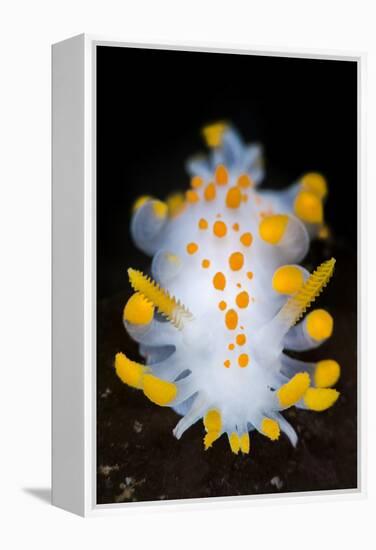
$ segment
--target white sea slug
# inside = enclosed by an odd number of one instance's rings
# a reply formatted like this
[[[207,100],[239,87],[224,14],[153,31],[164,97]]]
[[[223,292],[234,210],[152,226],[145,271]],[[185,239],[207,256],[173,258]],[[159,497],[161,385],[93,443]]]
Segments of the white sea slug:
[[[325,231],[323,219],[323,203],[327,190],[325,178],[317,173],[309,173],[282,192],[258,190],[263,176],[262,151],[258,145],[245,145],[236,131],[225,123],[216,123],[202,130],[210,150],[210,156],[191,159],[187,165],[191,178],[191,189],[184,195],[174,194],[165,202],[142,196],[136,203],[130,229],[137,247],[152,257],[151,270],[152,278],[134,269],[128,269],[130,282],[135,292],[124,308],[124,325],[130,336],[140,344],[139,350],[146,364],[139,364],[119,352],[115,359],[116,373],[124,383],[141,390],[155,404],[172,407],[181,417],[173,432],[178,440],[191,425],[202,418],[205,430],[204,448],[208,449],[223,434],[227,434],[232,452],[250,453],[249,431],[257,430],[271,440],[277,440],[282,430],[296,446],[298,436],[280,412],[290,407],[322,411],[334,404],[340,394],[333,387],[340,375],[339,363],[331,359],[308,363],[289,357],[284,350],[302,351],[317,347],[331,335],[333,327],[332,315],[322,309],[313,310],[302,319],[303,315],[333,274],[335,259],[326,260],[311,274],[298,264],[308,252],[310,239]]]

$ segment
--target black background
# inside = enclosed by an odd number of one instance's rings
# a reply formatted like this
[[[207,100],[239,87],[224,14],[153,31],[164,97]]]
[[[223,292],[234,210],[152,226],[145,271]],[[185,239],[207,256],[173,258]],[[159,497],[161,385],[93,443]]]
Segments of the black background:
[[[357,319],[356,314],[357,216],[357,66],[354,62],[107,47],[99,46],[97,50],[97,369],[98,402],[97,419],[98,502],[196,497],[347,488],[356,486],[357,451],[356,430],[356,359]],[[325,218],[331,228],[332,238],[325,242],[314,242],[304,264],[309,270],[333,254],[337,260],[336,276],[318,302],[335,316],[334,335],[321,349],[310,353],[307,359],[312,361],[328,357],[336,358],[342,366],[342,377],[338,387],[342,394],[336,406],[322,414],[290,410],[285,414],[299,433],[299,446],[294,450],[286,438],[272,444],[257,433],[251,435],[251,456],[233,456],[223,436],[208,453],[202,450],[203,426],[193,426],[178,443],[170,432],[179,419],[172,410],[159,408],[147,401],[142,394],[121,384],[114,374],[113,363],[115,352],[122,351],[138,360],[137,346],[131,342],[122,326],[122,310],[130,293],[126,270],[130,266],[146,270],[150,260],[136,249],[130,239],[129,228],[131,205],[137,196],[147,193],[163,199],[170,191],[187,189],[189,180],[183,166],[188,156],[204,150],[200,134],[202,125],[225,118],[239,129],[246,141],[262,143],[265,151],[266,173],[265,187],[285,187],[306,171],[320,171],[328,178],[330,194],[325,209]],[[272,482],[277,477],[282,483]]]

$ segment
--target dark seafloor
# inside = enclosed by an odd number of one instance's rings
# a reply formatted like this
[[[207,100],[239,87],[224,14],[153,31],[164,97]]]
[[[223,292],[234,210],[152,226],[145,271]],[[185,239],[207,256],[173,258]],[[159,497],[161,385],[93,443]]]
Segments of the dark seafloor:
[[[204,429],[201,421],[190,428],[179,441],[173,437],[172,430],[179,418],[173,410],[154,405],[139,391],[127,387],[116,377],[113,366],[115,352],[122,351],[133,358],[137,357],[137,345],[129,339],[122,325],[122,310],[130,294],[129,290],[99,302],[98,311],[101,321],[98,325],[98,339],[102,342],[98,356],[97,403],[98,432],[97,453],[97,503],[104,503],[279,493],[302,491],[316,491],[355,488],[357,484],[357,366],[355,334],[356,318],[356,292],[354,286],[356,275],[356,262],[351,263],[344,244],[316,242],[303,265],[312,268],[325,258],[335,256],[337,260],[335,275],[315,306],[327,307],[335,318],[334,335],[319,349],[305,354],[307,359],[334,358],[342,365],[342,376],[336,387],[341,393],[339,400],[330,410],[320,413],[291,409],[284,413],[300,435],[298,445],[294,449],[283,433],[278,441],[272,442],[256,432],[250,432],[251,450],[249,455],[233,455],[225,434],[206,452],[203,446]]]

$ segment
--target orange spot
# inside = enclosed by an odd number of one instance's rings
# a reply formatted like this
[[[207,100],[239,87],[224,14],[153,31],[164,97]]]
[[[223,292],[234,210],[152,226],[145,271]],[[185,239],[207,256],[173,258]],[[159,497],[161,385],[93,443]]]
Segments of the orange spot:
[[[198,223],[198,225],[199,229],[204,230],[208,228],[208,223],[206,219],[202,218],[201,218]]]
[[[254,278],[253,277],[253,272],[247,272],[247,277],[250,279]]]
[[[224,366],[227,368],[229,368],[231,364],[232,363],[228,360],[225,360],[224,362]]]
[[[234,223],[232,227],[234,231],[238,231],[239,229],[239,225],[238,223]]]
[[[196,253],[198,249],[198,245],[196,243],[192,242],[188,244],[187,243],[186,249],[189,254],[192,254]]]
[[[241,283],[237,283],[236,286],[239,288],[241,288]]]
[[[189,203],[194,204],[192,203],[197,203],[199,200],[199,196],[197,192],[193,190],[189,190],[187,191],[186,192],[186,198]]]
[[[226,197],[226,204],[228,208],[232,208],[234,209],[239,207],[241,200],[241,193],[239,188],[237,187],[233,187],[228,190]]]
[[[213,280],[213,286],[218,290],[224,290],[224,289],[226,285],[226,279],[223,273],[222,272],[218,272],[214,275]]]
[[[215,175],[215,179],[217,184],[219,185],[223,185],[227,184],[228,180],[228,172],[225,166],[223,165],[218,165],[216,168]]]
[[[244,330],[244,326],[241,325],[240,328],[242,330]]]
[[[253,183],[250,177],[246,174],[242,174],[238,177],[237,184],[238,186],[245,189],[253,186]]]
[[[209,183],[206,187],[204,191],[204,197],[206,201],[213,201],[216,197],[216,191],[215,186],[213,183]]]
[[[248,201],[248,194],[243,194],[242,197],[242,201],[245,203],[249,202]]]
[[[202,267],[206,269],[210,267],[210,261],[207,259],[203,259],[202,262]]]
[[[191,180],[191,186],[193,189],[197,189],[201,187],[203,184],[203,180],[201,177],[197,176],[193,176]]]
[[[236,343],[240,346],[244,345],[246,342],[246,336],[244,334],[240,334],[236,336]]]
[[[219,309],[223,311],[224,310],[226,309],[227,305],[225,301],[220,301],[218,305]]]
[[[216,236],[220,238],[224,237],[227,233],[227,228],[226,224],[222,221],[216,221],[213,226],[213,232]]]
[[[238,358],[238,362],[239,366],[243,368],[247,366],[249,362],[249,358],[248,354],[240,354]]]
[[[247,292],[245,291],[241,291],[236,297],[236,303],[239,308],[245,308],[248,306],[249,302],[249,296]]]
[[[229,264],[232,270],[236,271],[240,270],[243,266],[244,262],[244,257],[242,253],[240,252],[235,252],[230,255],[229,260]]]
[[[245,246],[248,247],[252,244],[253,238],[251,233],[249,232],[245,232],[240,238],[241,243]]]
[[[235,310],[231,309],[226,312],[225,321],[226,325],[229,330],[235,330],[237,326],[238,320],[238,316]]]
[[[232,343],[230,343],[228,347],[229,350],[233,350],[235,347],[236,346]]]

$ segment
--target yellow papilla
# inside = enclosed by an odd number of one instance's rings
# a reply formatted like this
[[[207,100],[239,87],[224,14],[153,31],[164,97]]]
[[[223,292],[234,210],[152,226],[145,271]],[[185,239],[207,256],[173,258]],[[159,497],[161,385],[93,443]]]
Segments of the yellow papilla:
[[[245,433],[243,433],[240,437],[240,450],[245,454],[249,454],[250,448],[250,442],[249,433],[247,432]]]
[[[297,292],[301,288],[304,283],[304,279],[302,271],[298,266],[291,265],[287,265],[281,267],[276,270],[273,276],[272,282],[272,286],[275,291],[282,294],[291,295]]]
[[[154,307],[151,302],[146,299],[141,293],[137,292],[129,298],[129,299],[124,309],[123,316],[124,320],[136,325],[147,325],[152,321],[154,313]]]
[[[314,224],[323,222],[323,210],[322,201],[320,197],[316,194],[311,191],[302,190],[298,194],[295,199],[294,204],[294,211],[297,216],[303,221],[307,223],[312,223]]]
[[[322,309],[318,309],[309,313],[306,318],[306,329],[310,337],[317,341],[329,338],[331,336],[333,329],[333,318],[326,310]]]
[[[309,388],[304,396],[304,402],[308,409],[318,412],[324,411],[332,406],[337,400],[340,394],[337,390],[329,388]]]
[[[304,175],[301,179],[301,183],[303,188],[316,194],[319,198],[323,199],[327,195],[328,189],[327,182],[325,178],[321,173],[311,172]]]
[[[278,389],[276,393],[280,404],[282,408],[287,408],[293,405],[299,401],[304,395],[308,388],[310,384],[310,379],[308,373],[304,372],[305,373],[298,373],[292,377],[290,381],[283,385]]]
[[[264,418],[262,421],[261,426],[261,432],[267,437],[273,441],[277,440],[279,438],[280,434],[280,428],[278,423],[276,420],[268,418]]]
[[[186,205],[185,200],[183,193],[173,193],[167,197],[166,202],[168,209],[169,216],[173,218],[178,216],[185,208]]]
[[[220,433],[218,432],[213,431],[207,433],[204,438],[204,445],[205,451],[208,450],[216,440],[220,437]]]
[[[221,146],[222,142],[223,133],[227,128],[227,124],[223,122],[218,122],[206,126],[202,129],[202,133],[206,142],[209,147],[217,147]]]
[[[149,400],[156,404],[161,406],[165,406],[169,404],[176,398],[177,392],[177,387],[174,383],[162,380],[151,374],[145,374],[143,378],[143,389],[144,393]]]
[[[314,380],[316,387],[321,388],[327,388],[333,386],[338,380],[340,376],[340,365],[336,361],[328,359],[320,361],[316,364],[314,375]]]
[[[125,354],[121,353],[117,353],[115,357],[115,368],[117,376],[121,379],[122,382],[130,386],[138,389],[142,389],[143,383],[143,377],[146,370],[144,366],[136,362],[132,361],[127,358]]]
[[[221,420],[221,416],[219,411],[215,409],[210,409],[207,413],[204,418],[204,425],[207,432],[220,432],[221,430],[222,425]]]
[[[234,454],[238,454],[238,453],[240,449],[240,439],[238,433],[234,432],[232,432],[229,436],[229,441],[231,449]]]
[[[168,212],[168,207],[166,203],[162,201],[158,200],[156,200],[152,202],[152,206],[154,214],[158,219],[163,219],[167,216]]]
[[[148,195],[143,195],[136,199],[136,200],[134,203],[132,208],[133,212],[135,212],[141,208],[147,201],[152,200],[152,197]]]
[[[279,243],[283,237],[289,220],[288,216],[283,214],[278,214],[276,215],[267,216],[262,219],[259,225],[259,234],[262,239],[269,244],[275,245]]]

